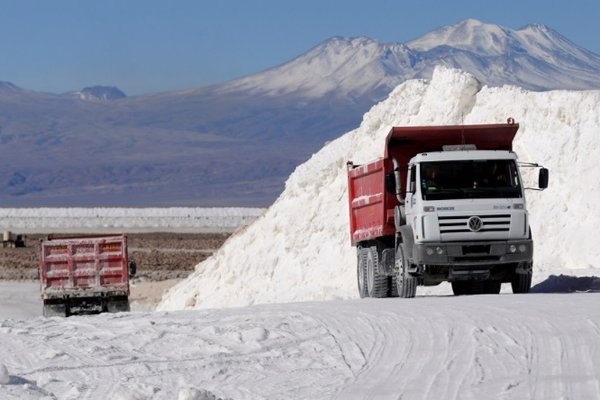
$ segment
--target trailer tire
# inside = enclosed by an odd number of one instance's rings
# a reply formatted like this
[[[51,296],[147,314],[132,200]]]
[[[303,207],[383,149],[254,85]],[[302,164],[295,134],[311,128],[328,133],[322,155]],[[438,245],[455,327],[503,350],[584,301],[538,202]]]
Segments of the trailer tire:
[[[397,271],[396,284],[398,296],[402,298],[414,298],[416,295],[417,286],[418,282],[418,278],[411,275],[408,271],[408,261],[404,254],[402,245],[398,245],[395,262],[397,267]]]
[[[66,303],[62,302],[60,303],[43,303],[43,317],[68,317],[68,309]]]
[[[388,276],[384,274],[380,273],[379,262],[379,257],[377,249],[377,246],[372,246],[365,249],[366,251],[367,288],[369,297],[378,298],[383,298],[388,296]]]
[[[367,278],[366,263],[366,249],[361,246],[357,246],[357,283],[359,295],[360,298],[365,298],[369,296],[366,282]]]

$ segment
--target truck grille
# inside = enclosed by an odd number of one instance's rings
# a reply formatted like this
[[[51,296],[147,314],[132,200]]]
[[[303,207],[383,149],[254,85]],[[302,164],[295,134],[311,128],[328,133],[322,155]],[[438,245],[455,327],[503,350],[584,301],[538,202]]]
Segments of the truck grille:
[[[468,225],[468,220],[474,215],[460,215],[454,216],[438,216],[440,232],[441,234],[450,233],[472,233]],[[477,232],[508,232],[510,228],[510,221],[511,217],[510,214],[494,214],[490,215],[476,215],[482,220],[482,228]]]

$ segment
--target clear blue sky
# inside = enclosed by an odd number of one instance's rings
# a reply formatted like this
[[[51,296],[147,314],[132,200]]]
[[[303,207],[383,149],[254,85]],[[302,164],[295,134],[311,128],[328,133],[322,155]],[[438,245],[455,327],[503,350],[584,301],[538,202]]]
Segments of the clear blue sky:
[[[502,1],[468,0],[412,1],[372,0],[368,1],[282,0],[143,1],[111,0],[94,1],[74,0],[0,0],[0,81],[8,81],[30,90],[60,93],[96,84],[115,85],[131,95],[203,86],[254,73],[290,60],[332,36],[367,36],[382,42],[406,42],[438,27],[471,18],[515,29],[530,23],[541,23],[549,26],[577,44],[600,54],[600,1],[506,0]]]

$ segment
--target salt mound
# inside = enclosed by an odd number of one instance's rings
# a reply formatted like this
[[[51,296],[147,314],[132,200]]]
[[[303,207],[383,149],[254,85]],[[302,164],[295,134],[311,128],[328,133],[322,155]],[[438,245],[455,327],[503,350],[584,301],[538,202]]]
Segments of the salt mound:
[[[570,91],[530,92],[511,86],[496,88],[482,87],[472,75],[456,70],[438,67],[430,81],[418,80],[407,81],[396,88],[386,100],[373,107],[364,117],[360,127],[331,142],[296,169],[287,181],[284,192],[262,217],[230,238],[216,254],[197,266],[193,274],[167,292],[159,305],[158,310],[236,306],[263,303],[319,300],[356,297],[355,266],[355,249],[350,246],[348,219],[346,161],[367,162],[382,156],[385,137],[392,126],[504,123],[509,116],[522,124],[514,143],[521,161],[539,162],[551,170],[550,188],[544,192],[527,191],[533,235],[536,243],[535,271],[548,274],[578,268],[595,268],[600,252],[595,228],[600,221],[595,203],[600,199],[600,169],[595,166],[599,148],[594,136],[600,129],[600,91]]]

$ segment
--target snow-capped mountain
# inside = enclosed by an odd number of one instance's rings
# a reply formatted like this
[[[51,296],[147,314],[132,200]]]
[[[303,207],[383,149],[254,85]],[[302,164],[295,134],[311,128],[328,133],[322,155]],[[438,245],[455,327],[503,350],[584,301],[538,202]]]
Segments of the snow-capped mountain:
[[[435,66],[440,64],[465,70],[487,85],[515,84],[531,90],[570,89],[600,89],[600,56],[578,46],[544,25],[531,25],[515,30],[473,20],[467,20],[433,31],[407,43],[380,43],[372,39],[333,37],[287,63],[259,73],[213,86],[132,97],[113,87],[90,87],[74,93],[55,95],[25,90],[6,82],[0,83],[0,152],[3,156],[0,173],[0,202],[6,206],[69,205],[239,205],[266,206],[282,191],[285,178],[324,143],[359,125],[362,116],[376,103],[385,98],[393,88],[407,79],[430,78]]]
[[[480,81],[493,86],[508,84],[518,85],[531,90],[574,89],[587,89],[600,88],[600,56],[578,46],[547,26],[539,24],[528,25],[518,30],[514,30],[469,19],[456,24],[438,29],[406,44],[409,48],[419,52],[424,64],[430,65],[434,62],[446,60],[445,64],[465,70],[475,75]]]
[[[245,90],[255,93],[275,95],[294,94],[310,98],[321,97],[327,94],[356,97],[380,97],[405,80],[415,78],[430,78],[435,66],[441,64],[465,70],[473,74],[482,82],[489,85],[515,84],[531,90],[574,89],[600,88],[600,56],[577,46],[555,31],[543,25],[528,25],[521,29],[514,30],[469,19],[453,25],[442,27],[419,38],[405,43],[380,43],[365,37],[351,39],[336,37],[325,42],[286,64],[261,73],[237,80],[222,86],[223,92]]]
[[[341,96],[361,97],[367,95],[371,96],[373,92],[379,93],[382,89],[386,93],[404,79],[399,73],[410,68],[415,59],[414,52],[403,44],[382,44],[365,37],[351,39],[335,37],[312,49],[303,55],[279,67],[271,69],[262,73],[230,82],[220,87],[223,93],[242,90],[258,94],[278,95],[291,94],[309,98],[317,98],[330,94]]]

